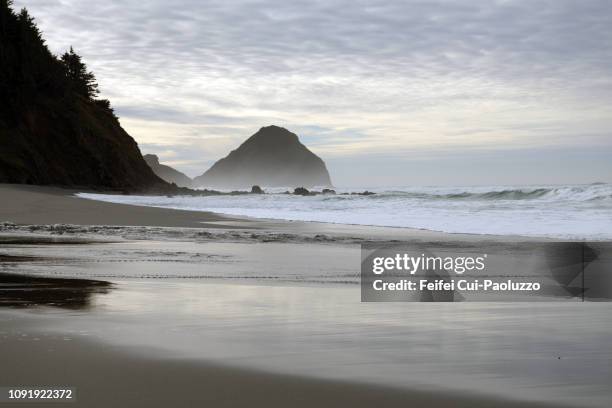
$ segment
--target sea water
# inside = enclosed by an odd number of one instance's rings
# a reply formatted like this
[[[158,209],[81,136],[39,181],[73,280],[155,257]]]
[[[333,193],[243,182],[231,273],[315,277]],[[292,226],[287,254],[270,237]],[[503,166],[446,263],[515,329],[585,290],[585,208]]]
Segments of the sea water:
[[[513,235],[602,240],[612,239],[612,184],[592,184],[586,185],[491,186],[463,187],[410,187],[337,189],[337,195],[298,196],[284,193],[285,189],[266,189],[269,193],[264,195],[178,196],[169,197],[163,196],[112,195],[81,193],[79,197],[119,203],[189,210],[210,211],[223,214],[261,218],[333,223],[415,228],[454,233]],[[374,195],[349,194],[365,190],[374,191]]]

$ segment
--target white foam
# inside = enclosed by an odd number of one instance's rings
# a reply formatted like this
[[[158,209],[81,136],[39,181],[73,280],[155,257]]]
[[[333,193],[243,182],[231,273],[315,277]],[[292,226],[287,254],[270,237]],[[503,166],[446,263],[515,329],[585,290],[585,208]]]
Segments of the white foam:
[[[261,218],[415,228],[457,233],[545,236],[579,239],[612,239],[612,185],[596,185],[564,186],[440,187],[372,189],[378,193],[372,196],[340,195],[297,196],[282,194],[195,197],[187,196],[166,197],[162,196],[106,195],[80,193],[80,197],[119,203],[189,210],[201,210],[233,215]]]

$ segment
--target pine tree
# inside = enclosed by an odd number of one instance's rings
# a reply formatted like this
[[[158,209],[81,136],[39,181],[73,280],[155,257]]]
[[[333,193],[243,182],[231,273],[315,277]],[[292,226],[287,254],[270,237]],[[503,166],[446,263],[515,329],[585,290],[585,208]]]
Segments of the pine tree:
[[[74,88],[77,93],[91,100],[93,100],[99,93],[98,86],[94,74],[87,70],[86,64],[82,62],[81,56],[75,53],[71,46],[70,50],[62,55],[61,59],[66,69],[66,73]]]

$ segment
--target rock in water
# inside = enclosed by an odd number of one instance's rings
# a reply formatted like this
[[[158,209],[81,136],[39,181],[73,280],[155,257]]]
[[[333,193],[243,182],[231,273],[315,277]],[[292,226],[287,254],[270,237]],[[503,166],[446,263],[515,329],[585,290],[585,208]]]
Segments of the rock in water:
[[[166,165],[160,164],[158,156],[151,154],[147,154],[143,156],[145,161],[157,176],[166,181],[170,183],[174,183],[180,187],[191,187],[192,183],[191,179],[183,173],[171,167]]]
[[[274,187],[291,186],[332,186],[329,174],[323,160],[313,153],[300,142],[297,135],[281,127],[275,126],[269,126],[262,128],[224,158],[218,161],[202,175],[194,179],[194,186],[221,188],[243,188],[255,185]]]
[[[264,192],[261,187],[257,185],[253,185],[251,189],[251,194],[264,194]]]
[[[303,187],[298,187],[297,189],[296,187],[293,193],[295,195],[300,195],[304,196],[313,195],[310,191]]]

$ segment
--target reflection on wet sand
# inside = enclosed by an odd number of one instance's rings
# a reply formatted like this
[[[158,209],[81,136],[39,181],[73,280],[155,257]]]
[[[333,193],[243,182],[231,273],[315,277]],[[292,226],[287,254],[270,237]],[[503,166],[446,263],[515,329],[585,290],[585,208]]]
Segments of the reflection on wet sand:
[[[44,264],[54,261],[70,262],[70,259],[58,257],[20,255],[10,255],[6,253],[0,253],[0,307],[23,308],[42,306],[50,306],[73,310],[78,309],[88,309],[92,304],[92,300],[95,295],[108,293],[113,287],[112,283],[104,281],[88,279],[60,278],[42,277],[23,274],[22,268],[28,266],[39,264]],[[78,245],[93,244],[97,241],[71,237],[39,236],[23,236],[11,235],[0,237],[0,245],[7,249],[17,246],[34,246]],[[20,273],[5,272],[9,268]]]
[[[8,273],[0,273],[0,307],[26,308],[40,306],[51,306],[69,309],[85,309],[90,307],[92,299],[95,295],[108,293],[114,287],[110,282],[95,280],[38,277]],[[0,254],[0,265],[39,261],[44,260],[38,257],[22,256],[13,256]]]
[[[0,307],[11,307],[24,308],[40,306],[51,306],[69,309],[84,309],[89,308],[95,295],[108,293],[114,287],[111,283],[103,281],[74,279],[43,278],[0,273]]]

